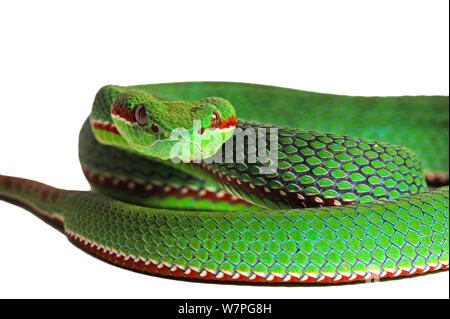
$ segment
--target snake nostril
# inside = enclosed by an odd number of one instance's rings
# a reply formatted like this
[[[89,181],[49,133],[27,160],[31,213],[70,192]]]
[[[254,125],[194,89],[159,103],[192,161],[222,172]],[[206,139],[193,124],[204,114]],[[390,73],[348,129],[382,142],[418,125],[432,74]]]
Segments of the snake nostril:
[[[157,125],[153,124],[152,123],[151,130],[155,133],[157,133],[159,131],[159,127]]]

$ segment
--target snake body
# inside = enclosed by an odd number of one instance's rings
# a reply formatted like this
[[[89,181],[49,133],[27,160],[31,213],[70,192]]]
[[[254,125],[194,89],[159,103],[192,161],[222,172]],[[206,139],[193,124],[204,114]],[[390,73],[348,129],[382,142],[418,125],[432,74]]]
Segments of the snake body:
[[[241,83],[189,82],[122,87],[109,85],[100,89],[94,101],[92,112],[80,131],[79,154],[83,171],[93,189],[89,192],[61,190],[33,181],[0,175],[0,198],[23,206],[64,232],[75,245],[104,260],[128,269],[150,274],[191,279],[277,283],[339,283],[411,275],[449,268],[449,193],[448,182],[448,96],[356,97],[315,93],[275,87]],[[175,143],[168,136],[169,129],[176,124],[189,128],[189,121],[197,117],[199,113],[201,135],[212,160],[174,162],[167,159],[165,143]],[[276,166],[270,173],[262,172],[267,165],[259,159],[251,160],[249,151],[257,139],[266,150],[274,145]],[[228,140],[222,144],[208,144],[216,131]],[[248,129],[258,133],[243,138],[241,148],[237,142],[239,133]],[[225,154],[232,154],[233,161],[223,162]]]

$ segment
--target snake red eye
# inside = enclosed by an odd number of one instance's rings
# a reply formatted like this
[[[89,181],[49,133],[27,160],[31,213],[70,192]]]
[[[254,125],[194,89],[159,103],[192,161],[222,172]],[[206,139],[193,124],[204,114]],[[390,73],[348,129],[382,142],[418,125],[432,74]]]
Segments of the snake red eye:
[[[152,123],[151,130],[155,133],[157,133],[159,131],[159,127],[157,125],[153,124]]]
[[[218,111],[216,110],[214,110],[211,116],[210,125],[210,129],[214,129],[218,127],[220,120],[220,116]]]
[[[135,118],[138,124],[142,126],[147,125],[148,121],[146,111],[144,105],[140,104],[141,105],[138,105],[135,111]]]

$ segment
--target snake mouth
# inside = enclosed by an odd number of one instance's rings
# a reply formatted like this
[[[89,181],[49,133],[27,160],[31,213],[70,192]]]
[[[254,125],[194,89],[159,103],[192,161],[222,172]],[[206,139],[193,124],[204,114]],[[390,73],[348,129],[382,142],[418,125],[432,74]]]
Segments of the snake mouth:
[[[179,159],[183,162],[187,163],[212,157],[216,154],[217,148],[206,147],[202,147],[202,145],[192,140],[188,137],[183,135],[178,136],[156,141],[151,145],[147,147],[149,152],[155,151],[158,146],[164,147],[164,144],[168,144],[171,149],[175,148],[174,155],[170,157],[164,159],[175,160],[177,163]],[[177,149],[182,151],[181,158],[177,153]]]
[[[191,140],[185,136],[180,135],[179,137],[175,138],[159,140],[154,143],[148,147],[148,150],[151,151],[155,150],[159,145],[166,143],[174,143],[173,147],[177,143],[183,143],[192,145],[195,149],[191,154],[196,154],[202,158],[206,158],[212,156],[210,150],[204,150],[201,145]],[[92,129],[105,131],[111,133],[120,137],[122,136],[115,125],[110,122],[97,121],[91,120],[90,122]],[[224,131],[229,130],[234,128],[230,126],[220,131]],[[119,116],[121,119],[124,119]]]
[[[191,145],[197,150],[192,153],[201,155],[201,158],[208,157],[210,156],[210,152],[206,151],[203,150],[201,146],[197,143],[192,141],[186,137],[182,136],[182,137],[174,139],[169,139],[161,140],[157,141],[150,146],[149,149],[150,151],[155,149],[158,145],[165,143],[173,143],[174,148],[176,143],[184,143],[187,145]]]

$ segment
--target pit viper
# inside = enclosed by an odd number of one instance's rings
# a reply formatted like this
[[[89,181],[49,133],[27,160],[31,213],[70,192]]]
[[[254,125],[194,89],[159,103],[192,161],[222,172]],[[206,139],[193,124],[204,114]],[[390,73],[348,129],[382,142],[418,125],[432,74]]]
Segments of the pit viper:
[[[91,112],[80,133],[79,154],[82,169],[91,186],[91,191],[73,191],[58,189],[30,180],[0,175],[0,198],[25,208],[64,233],[76,246],[105,261],[124,268],[148,274],[197,280],[258,283],[341,283],[413,275],[449,268],[449,195],[448,180],[449,109],[447,96],[415,96],[367,97],[324,94],[256,84],[212,82],[186,82],[128,86],[107,85],[100,89],[95,98]]]

